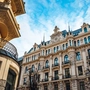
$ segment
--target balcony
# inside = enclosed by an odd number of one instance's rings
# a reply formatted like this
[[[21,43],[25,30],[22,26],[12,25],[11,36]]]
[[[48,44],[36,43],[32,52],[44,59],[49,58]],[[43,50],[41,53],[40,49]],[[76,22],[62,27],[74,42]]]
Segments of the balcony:
[[[52,68],[55,69],[55,68],[59,68],[59,63],[55,63],[57,64],[52,64]]]
[[[18,56],[17,50],[14,45],[11,44],[11,43],[4,40],[2,40],[3,42],[4,43],[0,43],[0,53],[1,55],[5,55],[15,60],[17,60]],[[1,40],[1,39],[0,38],[0,40]]]
[[[48,78],[46,78],[41,80],[43,81],[41,82],[45,82],[49,81]]]
[[[64,61],[62,62],[62,66],[67,66],[71,64],[71,61],[69,59],[68,61]]]
[[[52,76],[52,80],[59,80],[59,77],[57,76],[53,77]]]
[[[71,78],[71,77],[70,73],[69,75],[63,75],[63,79]]]
[[[50,69],[50,66],[44,66],[42,70],[47,71]]]

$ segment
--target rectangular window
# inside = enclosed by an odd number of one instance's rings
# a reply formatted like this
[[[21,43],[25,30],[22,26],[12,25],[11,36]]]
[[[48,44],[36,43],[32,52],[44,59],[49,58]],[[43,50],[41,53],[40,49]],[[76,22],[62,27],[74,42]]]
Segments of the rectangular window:
[[[81,75],[83,75],[83,73],[82,66],[78,66],[78,73],[79,77]]]
[[[2,62],[0,60],[0,69],[1,67]]]
[[[48,90],[48,87],[46,86],[44,86],[44,90]]]
[[[85,90],[85,85],[83,80],[81,83],[80,81],[80,90]]]
[[[58,84],[55,84],[54,86],[54,90],[58,90]]]
[[[48,81],[48,73],[49,72],[45,73],[45,81]]]
[[[70,90],[70,83],[66,83],[66,90]]]
[[[77,40],[77,45],[80,46],[80,42],[81,41]]]
[[[54,76],[56,81],[58,78],[58,70],[56,70],[55,72],[54,70]]]
[[[74,41],[74,46],[76,46],[76,41]]]
[[[65,78],[70,78],[70,75],[69,68],[65,68]]]
[[[26,78],[23,79],[23,84],[26,84]]]
[[[68,43],[66,43],[66,49],[68,47]]]
[[[81,59],[80,52],[76,52],[76,59],[79,60]]]

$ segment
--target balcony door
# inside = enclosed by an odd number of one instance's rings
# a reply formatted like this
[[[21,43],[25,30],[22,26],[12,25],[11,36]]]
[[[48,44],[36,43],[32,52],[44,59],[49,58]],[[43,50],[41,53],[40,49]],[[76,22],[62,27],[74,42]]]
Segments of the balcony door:
[[[15,81],[16,77],[16,73],[11,69],[9,69],[7,80],[5,90],[14,90]]]
[[[69,68],[65,68],[65,78],[70,78],[70,73]]]
[[[58,78],[58,70],[54,71],[55,80],[59,79]]]
[[[48,81],[48,73],[49,72],[45,73],[45,81]]]

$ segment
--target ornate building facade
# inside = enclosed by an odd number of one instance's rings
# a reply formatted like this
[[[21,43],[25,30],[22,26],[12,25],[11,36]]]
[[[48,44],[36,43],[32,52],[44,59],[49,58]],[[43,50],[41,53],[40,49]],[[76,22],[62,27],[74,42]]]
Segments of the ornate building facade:
[[[32,71],[31,80],[32,81],[34,73],[37,72],[38,74],[38,80],[36,81],[38,85],[39,90],[90,90],[90,25],[85,23],[83,23],[83,25],[79,29],[72,31],[68,30],[68,33],[66,30],[60,31],[59,32],[59,28],[56,26],[54,30],[54,33],[50,36],[51,38],[52,39],[46,42],[44,41],[39,44],[39,45],[35,43],[31,49],[30,48],[29,52],[25,53],[23,57],[22,69],[21,74],[19,86],[19,90],[29,90],[30,85],[29,74],[28,70],[30,67]]]
[[[18,23],[17,22],[15,17],[17,16],[25,13],[24,4],[23,0],[0,0],[0,90],[16,90],[18,81],[19,73],[20,69],[19,65],[17,61],[18,57],[18,55],[16,47],[10,43],[8,42],[11,40],[20,36],[19,30],[20,28]]]

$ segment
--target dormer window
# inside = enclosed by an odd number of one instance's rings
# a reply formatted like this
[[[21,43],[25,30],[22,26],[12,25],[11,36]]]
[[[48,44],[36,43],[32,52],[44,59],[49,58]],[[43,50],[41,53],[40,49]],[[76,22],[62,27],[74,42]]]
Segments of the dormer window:
[[[87,28],[85,26],[84,30],[85,34],[87,32]]]

